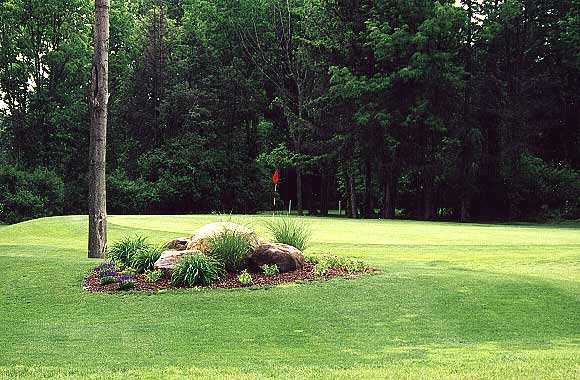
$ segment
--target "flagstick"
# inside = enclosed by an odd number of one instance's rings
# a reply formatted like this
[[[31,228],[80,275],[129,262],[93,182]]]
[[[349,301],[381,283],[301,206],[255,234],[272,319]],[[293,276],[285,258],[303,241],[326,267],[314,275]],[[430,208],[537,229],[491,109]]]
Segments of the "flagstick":
[[[277,189],[277,185],[276,182],[274,187],[273,202],[273,215],[275,215],[276,207],[276,195]]]
[[[272,175],[272,180],[274,184],[273,203],[273,216],[275,215],[276,209],[276,202],[277,186],[280,179],[280,174],[278,169],[276,169]]]

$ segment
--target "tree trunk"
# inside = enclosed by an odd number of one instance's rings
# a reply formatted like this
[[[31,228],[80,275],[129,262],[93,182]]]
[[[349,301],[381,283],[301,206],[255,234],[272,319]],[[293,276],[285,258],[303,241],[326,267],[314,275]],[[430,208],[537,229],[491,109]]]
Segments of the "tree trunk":
[[[434,196],[432,186],[427,186],[429,187],[425,187],[424,191],[423,202],[424,200],[423,207],[423,219],[426,220],[430,220],[434,219],[435,213],[434,203],[433,200]]]
[[[89,156],[89,225],[88,258],[101,258],[105,256],[107,242],[106,183],[105,175],[106,149],[107,108],[108,100],[108,57],[109,35],[109,0],[95,0],[94,56],[93,57],[90,102],[91,115]]]
[[[366,218],[370,218],[374,217],[374,209],[372,199],[372,164],[369,158],[365,162],[365,196],[364,215]]]
[[[467,196],[463,195],[461,200],[460,219],[461,222],[465,222],[468,221],[469,217],[469,200]]]
[[[328,186],[329,178],[325,171],[325,167],[322,167],[321,171],[320,188],[320,216],[328,216]]]
[[[474,158],[472,143],[470,137],[470,127],[465,126],[463,130],[464,134],[463,141],[463,157],[460,165],[462,176],[461,182],[463,183],[460,204],[460,221],[465,222],[469,217],[470,196],[468,190],[471,181],[471,177],[469,171],[470,164]],[[467,48],[466,67],[467,75],[465,96],[464,100],[465,104],[464,115],[464,119],[467,125],[470,125],[472,111],[471,107],[473,88],[472,84],[473,72],[472,24],[473,20],[473,5],[471,0],[466,0],[468,18],[467,31]]]
[[[297,211],[298,215],[302,216],[303,214],[303,207],[302,186],[302,172],[300,168],[296,168],[296,185]]]
[[[392,174],[389,172],[385,174],[384,188],[383,199],[383,204],[382,217],[386,219],[393,219],[395,216],[395,203],[394,199],[395,191],[395,187],[393,182]]]
[[[308,209],[308,216],[316,216],[317,214],[316,200],[314,192],[314,179],[312,175],[304,175],[304,181],[303,185],[304,185],[303,197],[305,197],[306,202],[305,202]]]
[[[342,179],[345,181],[346,185],[344,197],[344,201],[342,205],[342,209],[344,209],[345,215],[348,218],[352,218],[352,214],[351,212],[352,210],[350,206],[351,199],[350,194],[350,187],[349,176],[348,174]]]
[[[349,204],[351,212],[351,217],[353,218],[357,218],[358,216],[355,187],[354,175],[351,172],[348,179],[349,182],[350,204]]]

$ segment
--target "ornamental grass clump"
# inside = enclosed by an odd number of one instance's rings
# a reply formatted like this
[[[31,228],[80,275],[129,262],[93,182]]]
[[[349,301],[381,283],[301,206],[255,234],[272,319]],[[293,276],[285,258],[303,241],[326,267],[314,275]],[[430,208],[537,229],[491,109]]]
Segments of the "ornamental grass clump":
[[[138,252],[142,250],[147,250],[151,248],[151,244],[148,242],[146,237],[142,236],[138,236],[130,237],[126,236],[121,240],[116,242],[108,249],[107,254],[107,259],[110,261],[117,261],[127,266],[130,266],[130,260],[131,256]]]
[[[282,217],[273,220],[267,223],[267,227],[275,241],[279,243],[290,245],[302,251],[306,249],[312,233],[308,225],[294,218]]]
[[[107,252],[107,259],[117,264],[118,267],[124,267],[123,269],[131,268],[135,270],[136,273],[142,273],[148,270],[152,270],[154,264],[159,258],[163,250],[162,245],[156,245],[148,241],[146,237],[140,236],[136,236],[132,237],[125,237],[121,240],[114,243]]]
[[[224,274],[224,270],[223,263],[210,256],[207,256],[200,252],[187,255],[184,255],[176,265],[173,270],[171,281],[174,285],[178,285],[201,286],[208,285],[219,280]]]
[[[132,268],[138,273],[142,273],[149,270],[153,270],[154,264],[159,258],[164,249],[162,245],[157,245],[149,244],[142,247],[142,248],[131,254],[129,256],[128,260],[131,268]]]
[[[234,230],[227,230],[227,229],[219,233],[209,239],[207,254],[223,264],[226,270],[231,271],[236,271],[240,269],[244,266],[246,258],[251,251],[252,245],[246,235]]]

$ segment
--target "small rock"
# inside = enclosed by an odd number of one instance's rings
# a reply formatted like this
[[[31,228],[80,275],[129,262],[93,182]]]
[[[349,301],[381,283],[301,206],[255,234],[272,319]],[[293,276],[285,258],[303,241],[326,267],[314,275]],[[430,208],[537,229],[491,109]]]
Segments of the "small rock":
[[[181,258],[184,254],[191,254],[199,251],[193,250],[169,250],[161,253],[160,257],[154,264],[154,269],[172,270],[176,264]]]
[[[248,256],[247,261],[249,266],[256,269],[265,264],[276,264],[281,273],[288,272],[300,269],[304,266],[304,257],[302,252],[296,248],[287,244],[277,243],[266,243],[259,246]]]

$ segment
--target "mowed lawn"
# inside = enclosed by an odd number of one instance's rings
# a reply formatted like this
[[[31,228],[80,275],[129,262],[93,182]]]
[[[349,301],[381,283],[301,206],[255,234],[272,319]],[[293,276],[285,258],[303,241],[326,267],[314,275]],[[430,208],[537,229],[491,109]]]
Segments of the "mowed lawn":
[[[425,222],[303,218],[314,229],[309,253],[328,253],[363,258],[381,270],[378,274],[356,279],[341,279],[255,290],[183,290],[149,294],[90,294],[80,287],[84,276],[98,261],[86,259],[86,217],[71,216],[40,219],[0,228],[0,378],[86,377],[95,378],[327,378],[331,379],[420,378],[580,378],[580,225],[563,226],[462,224]],[[110,243],[127,234],[143,234],[158,242],[193,233],[201,225],[219,219],[214,216],[109,216]],[[253,226],[263,234],[266,216],[234,217]]]

